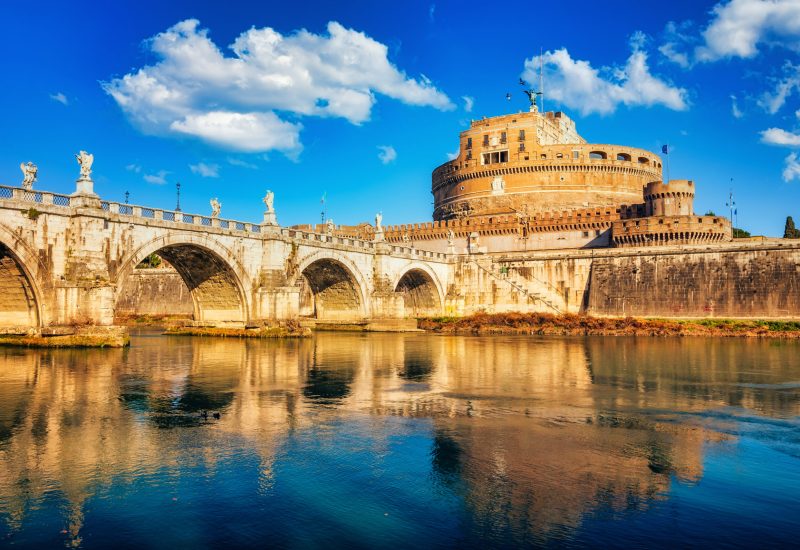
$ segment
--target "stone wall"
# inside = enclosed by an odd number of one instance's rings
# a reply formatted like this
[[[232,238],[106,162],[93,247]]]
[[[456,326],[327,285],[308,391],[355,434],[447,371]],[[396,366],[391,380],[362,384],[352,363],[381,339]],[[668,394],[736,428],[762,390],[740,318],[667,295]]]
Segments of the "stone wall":
[[[188,288],[176,270],[171,268],[159,268],[155,269],[135,269],[127,279],[120,292],[116,308],[116,315],[193,315],[193,306],[191,296]]]
[[[684,254],[644,255],[597,259],[593,261],[589,279],[588,312],[593,314],[622,316],[733,317],[800,317],[800,250],[787,250],[747,250],[720,252],[708,251],[697,254]]]

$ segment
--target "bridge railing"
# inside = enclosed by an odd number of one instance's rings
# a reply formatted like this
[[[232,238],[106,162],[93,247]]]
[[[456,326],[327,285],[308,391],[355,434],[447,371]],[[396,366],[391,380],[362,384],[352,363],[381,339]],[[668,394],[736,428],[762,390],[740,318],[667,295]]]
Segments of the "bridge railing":
[[[48,192],[35,190],[29,190],[19,187],[0,186],[0,199],[9,199],[36,204],[51,205],[63,207],[70,207],[70,196]]]
[[[149,207],[109,201],[101,201],[101,209],[117,215],[171,222],[206,227],[212,227],[254,233],[261,233],[261,226],[257,224],[184,212],[180,211],[167,210]]]

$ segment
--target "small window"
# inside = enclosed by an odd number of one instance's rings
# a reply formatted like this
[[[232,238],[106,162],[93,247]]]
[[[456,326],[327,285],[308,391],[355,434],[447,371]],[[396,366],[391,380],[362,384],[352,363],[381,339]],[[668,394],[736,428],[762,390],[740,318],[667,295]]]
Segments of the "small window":
[[[466,159],[468,160],[471,160],[472,158],[472,151],[470,150],[467,151],[467,155]]]
[[[524,142],[520,142],[519,145],[519,151],[521,152],[525,151],[525,144]]]
[[[467,137],[466,149],[471,149],[472,147],[472,139],[470,136],[468,139]]]
[[[573,150],[572,153],[573,153],[572,158],[577,160],[579,157],[579,151],[577,150]]]
[[[585,238],[589,237],[589,233],[588,231],[584,231],[583,233],[583,237]]]
[[[500,142],[501,144],[505,144],[507,141],[507,134],[504,130],[503,132],[501,132]]]
[[[545,154],[541,154],[540,157],[542,159],[546,159],[547,157],[547,155]]]
[[[519,141],[524,141],[525,139],[525,131],[526,130],[522,129],[520,130],[519,131]]]
[[[557,159],[559,159],[563,158],[563,154],[561,153],[557,153],[556,156]]]
[[[616,158],[620,161],[626,161],[630,162],[631,160],[631,156],[627,154],[623,153],[619,153]]]
[[[486,147],[489,145],[489,138],[488,134],[484,135],[483,136],[483,146]]]
[[[508,151],[501,151],[500,154],[500,162],[508,162]]]
[[[607,159],[607,155],[605,152],[601,151],[594,151],[590,152],[589,157],[591,159]]]
[[[646,165],[649,164],[649,159],[648,159],[645,157],[639,157],[638,160],[639,163],[642,164]]]

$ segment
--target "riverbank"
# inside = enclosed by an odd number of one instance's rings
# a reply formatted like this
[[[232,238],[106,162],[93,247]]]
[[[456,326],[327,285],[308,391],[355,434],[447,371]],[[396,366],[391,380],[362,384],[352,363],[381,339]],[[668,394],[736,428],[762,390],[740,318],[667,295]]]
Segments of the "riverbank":
[[[65,327],[48,327],[35,332],[30,332],[14,334],[9,332],[0,335],[0,346],[12,346],[46,348],[120,348],[128,346],[130,342],[129,333],[127,327],[119,326],[69,326]]]
[[[312,334],[310,329],[302,326],[297,321],[286,321],[276,325],[268,325],[252,328],[228,328],[193,326],[189,324],[175,324],[167,327],[163,334],[173,336],[201,336],[231,338],[301,338],[310,337]]]
[[[449,317],[423,318],[418,320],[418,328],[429,332],[459,334],[527,334],[560,336],[571,335],[649,336],[687,336],[800,338],[800,321],[743,320],[725,319],[690,319],[680,320],[628,318],[604,318],[570,314],[557,315],[545,313],[503,313],[499,314],[478,314],[466,317]]]

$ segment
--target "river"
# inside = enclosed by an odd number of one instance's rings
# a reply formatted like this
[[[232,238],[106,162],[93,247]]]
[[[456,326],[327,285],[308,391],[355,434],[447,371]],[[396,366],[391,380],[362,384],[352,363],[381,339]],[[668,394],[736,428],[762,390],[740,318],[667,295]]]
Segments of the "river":
[[[155,331],[134,332],[129,350],[56,350],[0,349],[0,546],[108,548],[247,547],[456,547],[585,546],[632,547],[795,545],[800,535],[800,343],[782,340],[620,337],[556,338],[517,336],[484,337],[401,334],[320,333],[302,340],[244,340],[161,336]]]

